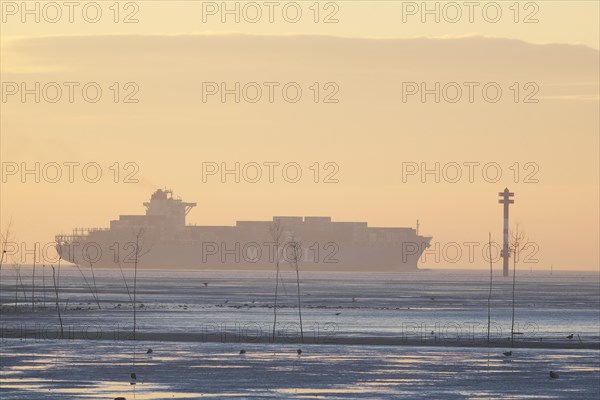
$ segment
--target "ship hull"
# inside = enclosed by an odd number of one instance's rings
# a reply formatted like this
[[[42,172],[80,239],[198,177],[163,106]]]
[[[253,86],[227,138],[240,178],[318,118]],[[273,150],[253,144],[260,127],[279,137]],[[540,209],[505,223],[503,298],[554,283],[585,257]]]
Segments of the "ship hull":
[[[131,241],[126,242],[82,241],[75,243],[58,245],[58,250],[64,260],[81,265],[112,268],[126,268],[133,267],[137,261],[138,267],[147,268],[208,269],[212,270],[225,269],[259,270],[272,269],[278,264],[276,254],[279,254],[279,265],[283,268],[299,268],[303,270],[345,271],[416,271],[421,253],[428,247],[431,238],[416,236],[415,240],[385,245],[378,244],[327,242],[303,242],[301,246],[294,247],[290,242],[282,243],[278,250],[275,242],[246,241],[224,242],[209,241],[198,243],[157,243],[148,248],[140,247],[136,258],[135,242]]]

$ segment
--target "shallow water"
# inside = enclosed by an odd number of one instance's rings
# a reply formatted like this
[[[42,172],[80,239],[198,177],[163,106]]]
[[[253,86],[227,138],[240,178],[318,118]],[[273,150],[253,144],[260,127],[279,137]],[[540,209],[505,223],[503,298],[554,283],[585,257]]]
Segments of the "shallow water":
[[[595,399],[600,395],[598,355],[596,351],[570,350],[520,349],[509,360],[497,349],[359,346],[302,345],[303,355],[296,355],[297,346],[258,344],[144,342],[55,341],[27,342],[12,339],[4,342],[2,349],[2,399],[111,398],[121,396],[131,399],[196,398],[372,398],[399,398],[492,399],[506,398]],[[559,378],[551,380],[548,376],[550,370],[559,371]],[[130,372],[137,373],[136,385],[131,385]],[[154,350],[151,355],[144,354],[148,346]],[[238,354],[242,347],[248,352],[242,356]]]
[[[84,332],[88,340],[55,340],[59,330],[54,297],[46,280],[45,298],[42,277],[36,272],[36,312],[31,312],[31,277],[23,267],[23,287],[17,292],[18,306],[14,311],[15,282],[14,271],[2,271],[1,399],[108,398],[123,396],[129,399],[196,398],[404,398],[485,399],[511,398],[594,399],[600,396],[600,351],[568,348],[600,342],[600,322],[598,276],[592,273],[549,274],[523,273],[518,278],[516,296],[516,342],[526,347],[534,343],[551,343],[555,349],[514,348],[512,358],[501,354],[510,347],[512,280],[496,276],[492,296],[492,340],[496,348],[476,347],[487,334],[488,276],[484,273],[426,271],[407,274],[303,273],[301,282],[303,329],[304,337],[320,344],[305,344],[300,358],[295,352],[299,345],[285,342],[300,339],[295,274],[285,271],[280,287],[276,346],[264,343],[272,333],[274,274],[266,272],[168,271],[139,271],[137,293],[137,332],[154,333],[163,341],[131,341],[132,308],[119,270],[83,270],[91,286],[94,278],[101,306],[100,310],[78,270],[64,268],[61,272],[59,300],[65,332]],[[413,346],[374,346],[382,338],[404,338],[412,341]],[[342,338],[359,338],[364,344],[332,345],[330,341]],[[181,342],[170,341],[169,334],[196,334]],[[550,380],[549,370],[559,371],[560,379]],[[472,348],[451,347],[472,340]],[[137,372],[136,385],[131,385],[130,372]],[[436,344],[444,347],[414,346],[416,339],[421,345]],[[245,356],[238,355],[240,348],[248,350]],[[127,278],[132,278],[132,270],[124,270]],[[155,351],[145,354],[149,346]]]
[[[303,324],[308,334],[325,341],[339,337],[385,337],[449,343],[487,338],[487,321],[488,275],[484,273],[426,271],[409,274],[303,273],[301,283]],[[171,271],[139,270],[137,293],[137,329],[146,332],[202,333],[207,340],[216,340],[216,335],[227,333],[243,340],[269,336],[272,328],[274,283],[272,273],[264,272]],[[600,342],[599,279],[595,273],[545,274],[524,272],[519,276],[516,289],[515,332],[515,340],[523,342],[557,341],[567,343],[580,342]],[[95,332],[111,333],[131,331],[132,308],[125,285],[118,270],[95,270],[94,277],[101,309],[97,305],[78,270],[64,267],[61,272],[60,301],[64,325],[74,330],[89,329],[91,338]],[[36,314],[31,314],[31,282],[26,270],[22,271],[25,294],[29,296],[27,303],[20,287],[18,297],[21,306],[18,313],[5,304],[15,302],[14,278],[7,269],[2,275],[3,337],[10,337],[20,329],[35,329],[45,337],[56,337],[59,322],[53,308],[55,299],[47,280],[45,299],[39,270],[36,276]],[[502,344],[511,333],[512,279],[496,276],[492,293],[491,340]],[[284,272],[279,289],[278,312],[278,335],[292,339],[299,337],[296,276],[290,271]],[[83,268],[88,283],[93,287],[91,270]],[[130,285],[132,287],[131,270],[124,270]],[[574,334],[573,340],[565,339],[568,334]]]

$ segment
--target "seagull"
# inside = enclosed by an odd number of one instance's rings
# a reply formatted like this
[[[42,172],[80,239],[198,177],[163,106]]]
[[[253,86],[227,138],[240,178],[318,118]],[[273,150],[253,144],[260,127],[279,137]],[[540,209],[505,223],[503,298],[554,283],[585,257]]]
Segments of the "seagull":
[[[246,350],[245,349],[241,349],[239,353],[241,355],[242,355],[246,354]]]
[[[512,356],[512,351],[508,351],[503,353],[504,355],[505,356],[510,357],[508,356]]]
[[[559,377],[559,374],[553,371],[550,371],[549,376],[551,379],[555,379]]]
[[[573,339],[574,335],[575,334],[571,334],[569,335],[565,338],[572,339]]]
[[[150,354],[154,351],[150,348],[149,348],[146,353],[146,354]]]
[[[302,353],[302,350],[301,349],[297,349],[297,353],[299,357]]]

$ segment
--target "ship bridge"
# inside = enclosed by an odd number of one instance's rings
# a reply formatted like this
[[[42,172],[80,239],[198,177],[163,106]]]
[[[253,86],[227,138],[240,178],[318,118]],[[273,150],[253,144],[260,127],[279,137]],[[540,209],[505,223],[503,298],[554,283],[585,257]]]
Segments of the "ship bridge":
[[[146,208],[146,216],[160,216],[164,217],[168,224],[177,229],[185,227],[185,218],[192,208],[196,206],[196,203],[188,202],[184,202],[179,198],[174,198],[171,189],[159,189],[153,193],[149,202],[144,202],[143,204]]]

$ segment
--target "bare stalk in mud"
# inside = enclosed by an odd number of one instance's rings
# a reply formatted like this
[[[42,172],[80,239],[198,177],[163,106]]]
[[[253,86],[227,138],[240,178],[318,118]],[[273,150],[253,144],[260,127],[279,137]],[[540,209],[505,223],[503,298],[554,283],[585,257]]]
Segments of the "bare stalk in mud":
[[[510,247],[513,254],[513,272],[512,295],[512,312],[511,335],[511,348],[514,344],[514,339],[515,331],[514,333],[515,315],[515,301],[516,279],[516,268],[518,256],[520,251],[524,249],[527,241],[525,233],[519,230],[519,224],[516,224],[516,229],[511,235],[511,240]]]
[[[35,310],[35,279],[36,259],[36,253],[37,247],[35,243],[34,244],[33,260],[32,273],[32,296],[31,300],[32,308],[32,312],[36,311]]]
[[[42,268],[43,286],[43,308],[47,307],[46,306],[46,293],[45,274],[45,264],[43,264]]]
[[[2,243],[0,255],[0,278],[1,280],[1,276],[2,266],[4,262],[7,252],[6,248],[10,237],[10,230],[12,222],[12,217],[7,227],[6,232],[3,236],[1,232],[0,233],[0,241],[2,241]],[[16,300],[15,302],[15,312],[16,310]]]
[[[273,319],[272,342],[275,342],[276,331],[277,315],[277,306],[278,296],[280,269],[280,260],[279,249],[281,242],[282,227],[280,220],[277,219],[273,221],[270,227],[270,233],[275,245],[275,252],[276,274],[276,280],[274,302],[274,315]]]
[[[133,301],[132,296],[130,291],[129,286],[127,283],[126,277],[125,277],[120,260],[118,262],[118,266],[123,280],[125,285],[128,296],[131,303],[133,303]]]
[[[17,311],[18,297],[18,292],[19,276],[18,269],[21,267],[15,264],[14,266],[15,272],[15,296],[14,309],[15,313]]]
[[[135,248],[134,271],[133,294],[133,317],[134,321],[133,326],[133,340],[136,340],[137,324],[137,316],[136,312],[137,306],[137,301],[136,297],[137,293],[137,278],[138,266],[140,258],[151,250],[151,246],[147,249],[142,252],[140,247],[144,247],[140,240],[142,240],[145,233],[144,229],[140,228],[135,234],[136,241],[135,242]]]
[[[135,253],[134,276],[133,300],[133,320],[134,318],[133,327],[133,340],[136,340],[136,321],[137,323],[136,314],[136,304],[137,282],[137,268],[138,264],[139,242],[139,237],[141,233],[141,229],[136,235]]]
[[[20,284],[21,290],[23,294],[24,300],[26,303],[27,301],[27,295],[25,287],[23,281],[22,276],[20,272],[21,268],[21,266],[20,264],[16,264],[18,265],[17,272],[18,283]]]
[[[80,264],[75,263],[76,268],[77,268],[82,276],[87,287],[96,303],[97,303],[98,309],[101,309],[101,304],[100,306],[99,300],[97,296],[89,283],[84,273],[81,269],[79,265]]]
[[[10,230],[12,222],[11,218],[7,227],[6,232],[3,236],[0,232],[0,239],[2,242],[2,246],[0,256],[0,271],[1,273],[3,263],[7,252],[6,248],[10,237]]]
[[[98,290],[96,284],[95,276],[92,262],[89,262],[92,276],[93,285],[94,285],[95,296],[98,303],[99,309],[100,307],[99,301]]]
[[[299,262],[301,258],[302,247],[300,242],[295,241],[293,237],[289,244],[291,252],[289,260],[296,272],[297,284],[297,294],[298,308],[300,329],[301,339],[301,343],[304,343],[303,328],[301,308],[300,278],[299,277]]]
[[[61,330],[61,339],[64,336],[62,319],[61,317],[59,303],[59,288],[56,277],[54,265],[51,265],[53,273],[53,279],[54,287],[55,291],[56,307],[57,312]],[[59,272],[60,270],[60,258],[59,260]]]
[[[134,258],[134,270],[133,283],[132,287],[127,283],[127,279],[123,270],[120,258],[114,259],[118,266],[130,301],[133,309],[133,340],[136,340],[137,326],[137,276],[140,259],[152,249],[152,244],[145,246],[143,241],[145,233],[144,228],[140,228],[137,232],[134,232],[135,242],[128,242],[127,247],[134,246],[133,250]]]
[[[489,240],[488,244],[489,248],[490,275],[489,286],[489,291],[487,304],[488,314],[487,337],[487,341],[489,344],[490,338],[491,315],[491,301],[492,291],[493,269],[493,263],[491,249],[492,249],[491,238],[491,233],[489,233]]]

